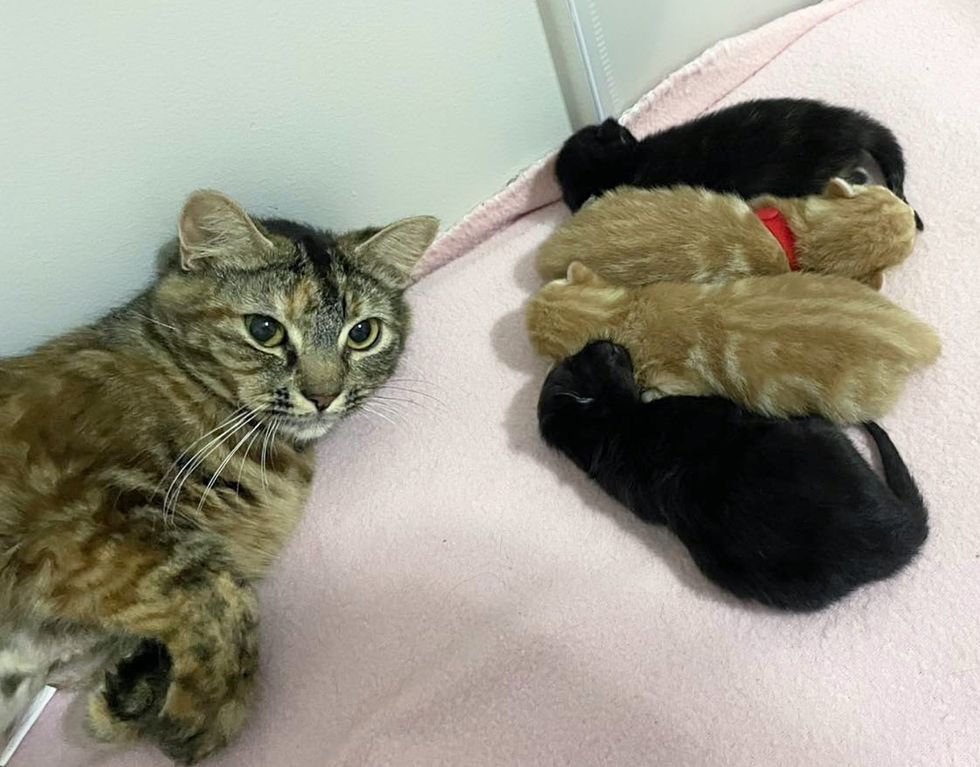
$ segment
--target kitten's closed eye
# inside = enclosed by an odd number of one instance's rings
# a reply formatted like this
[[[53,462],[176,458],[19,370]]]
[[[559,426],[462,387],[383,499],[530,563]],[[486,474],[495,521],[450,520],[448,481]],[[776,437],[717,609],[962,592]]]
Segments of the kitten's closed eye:
[[[577,393],[562,391],[560,392],[555,392],[555,396],[564,396],[573,399],[576,403],[584,405],[590,404],[594,402],[596,398],[575,394]]]

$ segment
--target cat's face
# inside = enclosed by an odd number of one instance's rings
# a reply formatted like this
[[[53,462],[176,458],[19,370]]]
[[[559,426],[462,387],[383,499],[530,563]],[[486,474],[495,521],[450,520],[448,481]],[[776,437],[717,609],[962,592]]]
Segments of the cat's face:
[[[284,220],[255,221],[225,196],[208,192],[190,197],[180,224],[180,257],[162,277],[155,292],[156,311],[176,332],[171,346],[187,371],[232,407],[255,412],[255,418],[278,424],[278,432],[303,442],[323,435],[336,421],[360,405],[393,374],[409,330],[409,310],[402,294],[409,283],[409,271],[436,235],[437,221],[427,217],[407,219],[380,230],[366,230],[339,236]]]
[[[562,361],[550,371],[543,385],[538,404],[539,425],[546,439],[553,443],[560,442],[566,449],[569,441],[577,442],[577,435],[568,433],[569,428],[586,438],[594,437],[597,430],[602,431],[604,423],[621,418],[640,404],[640,390],[634,378],[632,362],[629,353],[621,346],[605,341],[596,341],[588,344],[576,354]]]

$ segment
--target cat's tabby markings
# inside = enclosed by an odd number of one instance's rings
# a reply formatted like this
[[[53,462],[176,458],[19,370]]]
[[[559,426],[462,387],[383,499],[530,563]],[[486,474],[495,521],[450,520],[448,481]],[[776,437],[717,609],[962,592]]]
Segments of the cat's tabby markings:
[[[99,738],[116,741],[148,736],[173,758],[192,763],[226,744],[241,728],[255,683],[258,610],[254,589],[296,525],[308,495],[314,462],[309,443],[366,400],[394,371],[409,330],[409,311],[403,296],[411,269],[435,236],[438,222],[425,216],[338,236],[288,221],[253,219],[231,200],[213,191],[191,195],[180,219],[178,242],[153,287],[97,323],[63,336],[24,356],[0,361],[0,734],[15,719],[25,700],[44,680],[95,684],[88,701],[88,727]]]

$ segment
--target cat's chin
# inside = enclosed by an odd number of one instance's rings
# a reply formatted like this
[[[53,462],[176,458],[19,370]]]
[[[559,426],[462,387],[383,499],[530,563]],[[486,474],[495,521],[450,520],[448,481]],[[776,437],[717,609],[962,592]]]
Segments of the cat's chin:
[[[307,443],[319,439],[327,434],[341,418],[341,414],[330,414],[317,417],[294,419],[281,423],[279,433],[288,438],[298,443]]]

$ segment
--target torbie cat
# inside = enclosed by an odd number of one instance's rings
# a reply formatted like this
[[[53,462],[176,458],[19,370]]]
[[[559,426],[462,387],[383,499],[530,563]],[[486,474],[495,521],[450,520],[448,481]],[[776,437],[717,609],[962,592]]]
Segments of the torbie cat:
[[[856,110],[809,99],[778,98],[746,101],[707,113],[638,140],[614,119],[580,129],[565,142],[557,157],[555,171],[566,205],[575,212],[590,198],[624,185],[645,188],[668,187],[680,184],[702,187],[725,193],[734,193],[748,199],[764,194],[791,197],[819,194],[831,178],[840,177],[854,183],[883,184],[904,201],[905,164],[902,150],[894,134],[878,120]]]
[[[883,186],[851,185],[839,178],[830,181],[822,195],[799,198],[760,197],[747,202],[738,196],[691,187],[644,189],[622,186],[584,207],[562,226],[541,246],[537,258],[538,270],[545,279],[561,278],[572,261],[580,261],[610,282],[629,285],[661,281],[716,282],[754,275],[778,274],[800,270],[851,277],[879,289],[883,270],[901,263],[911,252],[917,235],[912,209]],[[771,218],[774,210],[781,214],[790,231],[789,252],[755,214],[756,210]]]
[[[100,321],[51,341],[30,354],[0,361],[0,716],[1,737],[41,683],[73,682],[95,687],[88,697],[87,724],[94,736],[112,741],[149,737],[170,757],[190,764],[223,746],[242,728],[254,685],[257,655],[255,583],[265,574],[299,519],[310,488],[314,454],[311,443],[361,404],[394,373],[409,330],[409,310],[403,295],[411,269],[437,233],[435,218],[419,217],[338,236],[288,221],[252,219],[231,199],[215,192],[198,192],[188,199],[179,222],[179,238],[169,262],[151,288]]]
[[[625,347],[632,358],[638,381],[647,388],[666,395],[722,395],[758,413],[780,417],[816,414],[841,423],[864,422],[882,417],[898,399],[910,374],[934,362],[940,352],[940,340],[929,326],[866,286],[846,278],[799,273],[749,278],[719,284],[657,283],[636,287],[612,285],[578,262],[571,263],[567,278],[547,283],[529,303],[527,323],[532,346],[542,355],[558,361],[575,353],[592,340],[608,340]]]

